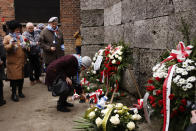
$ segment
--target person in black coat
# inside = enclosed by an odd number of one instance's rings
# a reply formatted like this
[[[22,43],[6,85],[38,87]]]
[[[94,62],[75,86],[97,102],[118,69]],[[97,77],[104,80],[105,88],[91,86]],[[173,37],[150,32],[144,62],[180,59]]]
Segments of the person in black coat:
[[[49,65],[46,72],[46,85],[50,88],[57,77],[61,77],[62,80],[65,80],[70,87],[74,87],[72,88],[69,88],[69,91],[68,91],[63,94],[59,96],[59,99],[57,105],[57,110],[60,111],[64,112],[68,112],[71,110],[67,109],[67,106],[71,107],[74,105],[72,104],[67,102],[67,98],[70,94],[72,91],[73,88],[77,91],[76,92],[79,94],[82,94],[82,89],[80,85],[79,74],[81,69],[82,70],[89,68],[91,64],[91,60],[90,57],[86,56],[82,57],[75,54],[73,55],[69,55],[63,56],[56,60],[55,60],[49,64]]]
[[[5,75],[4,69],[6,61],[5,62],[6,58],[5,60],[6,56],[6,53],[4,47],[3,43],[2,45],[2,39],[0,35],[0,106],[1,106],[7,103],[6,102],[4,99],[3,94],[3,80],[6,78]]]

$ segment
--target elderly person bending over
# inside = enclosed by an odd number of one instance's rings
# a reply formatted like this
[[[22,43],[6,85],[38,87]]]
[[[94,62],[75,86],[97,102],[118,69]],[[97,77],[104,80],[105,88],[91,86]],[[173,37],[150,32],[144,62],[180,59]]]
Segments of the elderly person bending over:
[[[41,68],[40,57],[40,47],[38,42],[39,40],[39,33],[34,31],[34,27],[33,23],[30,22],[26,24],[26,29],[28,30],[24,32],[23,35],[30,43],[30,51],[27,52],[27,56],[29,60],[30,65],[29,76],[31,83],[31,85],[34,85],[37,81],[37,83],[41,83],[41,80],[40,82],[39,77],[41,73],[40,66]]]
[[[91,61],[90,57],[86,56],[82,57],[74,54],[75,55],[69,55],[61,57],[58,59],[52,62],[48,67],[46,73],[46,83],[48,87],[52,86],[53,82],[56,78],[56,77],[60,75],[61,78],[66,81],[68,85],[73,87],[74,88],[75,88],[77,93],[81,95],[82,91],[80,84],[79,75],[81,70],[87,69],[91,65]],[[57,110],[60,111],[64,112],[68,112],[71,110],[67,109],[67,106],[71,107],[74,105],[72,104],[67,102],[67,98],[70,94],[71,92],[71,88],[70,91],[69,91],[64,94],[60,96],[57,105]]]
[[[59,29],[57,25],[58,23],[58,19],[57,17],[53,17],[49,19],[48,23],[49,23],[47,27],[44,29],[42,31],[40,35],[40,45],[43,50],[43,54],[44,60],[46,67],[54,60],[58,59],[59,57],[64,56],[64,41],[62,32]]]

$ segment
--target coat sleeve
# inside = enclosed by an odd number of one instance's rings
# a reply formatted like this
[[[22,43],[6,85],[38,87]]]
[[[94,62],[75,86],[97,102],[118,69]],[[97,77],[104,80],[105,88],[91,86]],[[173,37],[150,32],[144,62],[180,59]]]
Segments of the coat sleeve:
[[[196,123],[195,123],[191,125],[187,128],[187,130],[185,131],[196,131]]]
[[[11,51],[13,49],[13,45],[9,43],[9,38],[6,36],[5,35],[3,42],[4,46],[7,52],[8,50],[8,52]]]
[[[49,44],[45,41],[45,37],[44,32],[43,30],[40,35],[39,42],[40,43],[40,47],[45,51],[50,52],[51,51],[50,48],[51,48]]]

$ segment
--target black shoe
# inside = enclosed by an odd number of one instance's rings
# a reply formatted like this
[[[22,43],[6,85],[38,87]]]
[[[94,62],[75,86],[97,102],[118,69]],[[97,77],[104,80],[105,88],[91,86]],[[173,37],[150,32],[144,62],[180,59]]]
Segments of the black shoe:
[[[3,105],[7,103],[5,102],[7,101],[4,100],[0,101],[0,106],[4,106]]]
[[[19,93],[19,97],[21,98],[25,98],[25,95],[23,93]]]
[[[74,107],[75,106],[71,103],[66,102],[65,105],[66,106],[70,107]]]
[[[11,99],[16,102],[20,101],[19,100],[18,96],[16,94],[12,94]]]
[[[70,109],[66,108],[66,107],[61,105],[57,105],[57,111],[64,112],[70,112]]]

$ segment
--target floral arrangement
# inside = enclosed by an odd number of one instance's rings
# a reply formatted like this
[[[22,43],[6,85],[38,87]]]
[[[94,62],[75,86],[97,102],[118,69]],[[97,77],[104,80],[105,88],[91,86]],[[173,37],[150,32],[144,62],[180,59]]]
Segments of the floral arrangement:
[[[30,42],[27,38],[23,38],[23,36],[21,36],[20,40],[21,38],[21,43],[20,44],[22,48],[26,49],[30,48]]]
[[[75,129],[91,130],[104,131],[117,131],[121,130],[125,131],[134,130],[137,128],[137,122],[141,120],[143,118],[138,114],[138,110],[135,108],[129,108],[121,103],[116,103],[118,104],[111,104],[105,105],[105,107],[106,108],[102,109],[96,107],[92,107],[86,110],[84,117],[79,120],[75,121],[77,125],[76,124]]]
[[[94,90],[102,88],[106,94],[114,92],[114,89],[116,93],[117,92],[119,88],[119,84],[122,72],[124,70],[127,68],[128,64],[131,64],[131,51],[127,45],[122,42],[119,42],[119,43],[111,45],[109,45],[103,49],[101,49],[97,52],[93,58],[93,61],[90,70],[85,73],[83,77],[87,79],[90,83],[97,83],[97,88],[92,89]],[[100,64],[97,69],[95,68],[97,63],[100,59],[101,57],[101,62],[98,64]],[[87,88],[90,89],[92,88]]]
[[[169,56],[164,58],[162,62],[156,65],[152,69],[153,73],[153,77],[148,80],[148,84],[146,86],[146,90],[149,94],[148,101],[156,116],[160,116],[164,119],[163,124],[163,131],[171,130],[169,131],[184,130],[189,125],[190,119],[190,110],[187,103],[193,103],[195,99],[196,75],[196,65],[195,54],[196,52],[195,47],[189,46],[185,47],[184,43],[180,42],[178,45],[177,50],[172,50]]]

